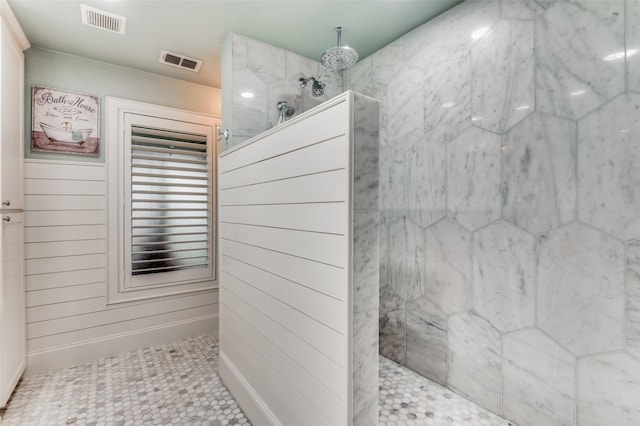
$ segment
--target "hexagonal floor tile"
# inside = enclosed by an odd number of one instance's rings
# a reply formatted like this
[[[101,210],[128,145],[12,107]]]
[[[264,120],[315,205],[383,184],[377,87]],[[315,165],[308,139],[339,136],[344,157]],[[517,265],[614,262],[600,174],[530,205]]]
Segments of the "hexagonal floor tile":
[[[379,384],[379,420],[366,423],[358,423],[354,422],[354,426],[427,426],[431,425],[442,426],[514,426],[512,423],[490,412],[471,402],[447,388],[441,386],[383,357],[380,357]]]
[[[190,338],[182,341],[145,348],[42,374],[25,377],[19,384],[6,412],[2,414],[2,424],[6,426],[77,425],[129,425],[173,424],[250,425],[248,420],[217,374],[218,368],[218,332],[212,334]]]

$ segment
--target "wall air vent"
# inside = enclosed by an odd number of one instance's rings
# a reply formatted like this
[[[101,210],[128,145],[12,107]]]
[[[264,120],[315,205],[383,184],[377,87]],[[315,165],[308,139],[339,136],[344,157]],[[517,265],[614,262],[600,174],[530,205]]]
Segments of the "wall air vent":
[[[191,71],[198,72],[203,61],[181,55],[163,50],[160,56],[159,62]]]
[[[81,4],[81,9],[82,23],[89,26],[118,34],[125,34],[126,17],[121,16],[108,12],[83,4]]]

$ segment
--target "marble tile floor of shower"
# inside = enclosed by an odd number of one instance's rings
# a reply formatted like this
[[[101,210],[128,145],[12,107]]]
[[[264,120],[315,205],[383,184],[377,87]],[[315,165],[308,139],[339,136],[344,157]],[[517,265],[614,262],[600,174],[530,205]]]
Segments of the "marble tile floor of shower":
[[[6,410],[0,412],[0,422],[3,426],[16,425],[150,425],[154,424],[223,425],[251,425],[216,373],[218,364],[218,345],[217,334],[209,334],[170,344],[155,346],[44,374],[27,377],[21,381]],[[380,358],[380,426],[416,425],[495,426],[507,426],[511,424],[448,390],[386,359]]]

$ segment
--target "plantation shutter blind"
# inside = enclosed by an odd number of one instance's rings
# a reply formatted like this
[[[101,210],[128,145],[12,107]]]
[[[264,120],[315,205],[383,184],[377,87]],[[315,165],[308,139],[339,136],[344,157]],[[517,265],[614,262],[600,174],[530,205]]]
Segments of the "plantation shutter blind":
[[[161,118],[127,114],[125,118],[125,150],[129,155],[125,165],[128,177],[125,181],[127,195],[125,203],[125,223],[130,224],[125,230],[125,288],[138,288],[142,286],[153,286],[213,278],[213,257],[212,206],[212,133],[210,127]]]

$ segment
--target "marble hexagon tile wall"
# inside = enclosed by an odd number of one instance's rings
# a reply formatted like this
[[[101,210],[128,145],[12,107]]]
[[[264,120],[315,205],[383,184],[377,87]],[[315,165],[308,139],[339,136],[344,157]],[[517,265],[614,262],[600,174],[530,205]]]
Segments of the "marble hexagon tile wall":
[[[559,116],[577,119],[582,117],[625,89],[625,36],[624,19],[625,1],[583,1],[551,2],[536,21],[536,108],[541,111],[553,113]]]
[[[640,186],[636,184],[640,179],[640,147],[637,140],[640,135],[640,94],[629,93],[618,96],[584,118],[578,123],[579,141],[578,171],[579,187],[579,218],[584,221],[622,240],[629,240],[640,237]]]
[[[476,44],[471,51],[472,77],[472,100],[473,120],[477,126],[500,133],[510,128],[533,111],[535,107],[534,78],[534,26],[531,20],[510,20],[502,19],[495,24]]]
[[[640,3],[636,0],[625,0],[625,34],[627,57],[627,89],[640,92]]]
[[[574,424],[574,411],[576,358],[560,345],[536,328],[528,328],[503,335],[502,371],[503,375],[503,414],[508,418],[517,419],[523,424],[565,425],[569,426]]]
[[[624,350],[624,245],[612,237],[584,225],[575,222],[557,229],[541,237],[541,246],[538,261],[537,292],[537,324],[540,328],[575,355],[582,356],[610,351]]]
[[[346,73],[347,86],[381,100],[381,152],[380,343],[381,353],[503,415],[521,426],[590,425],[640,425],[640,266],[640,0],[581,1],[573,0],[468,0],[364,59]]]
[[[343,91],[341,73],[327,70],[316,61],[268,44],[232,32],[231,37],[231,65],[232,73],[231,82],[232,102],[230,106],[232,118],[231,138],[224,142],[224,150],[234,146],[276,125],[278,120],[277,102],[285,101],[299,113],[307,110],[335,96]],[[307,78],[313,76],[326,83],[325,94],[319,97],[313,97],[309,88],[299,88],[298,79],[303,76]],[[249,98],[243,97],[243,93],[250,93],[254,96]]]
[[[535,112],[513,127],[503,135],[502,144],[503,153],[502,194],[504,218],[523,229],[535,235],[543,234],[561,225],[572,221],[576,216],[576,157],[577,153],[576,138],[576,121],[551,115]]]

